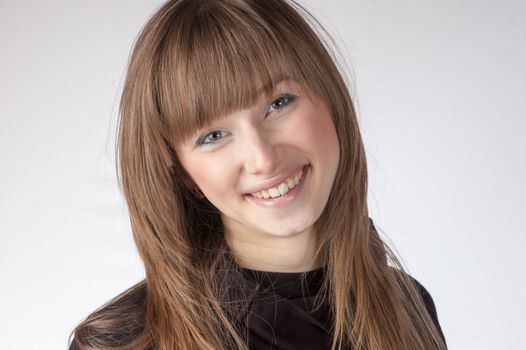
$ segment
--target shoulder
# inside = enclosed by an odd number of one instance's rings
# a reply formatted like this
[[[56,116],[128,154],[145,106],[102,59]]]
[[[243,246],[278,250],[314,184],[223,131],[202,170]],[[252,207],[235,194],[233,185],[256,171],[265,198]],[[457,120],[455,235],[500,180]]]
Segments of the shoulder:
[[[425,305],[428,312],[436,322],[438,322],[437,311],[432,297],[428,290],[421,284],[418,280],[411,276],[409,276],[419,293],[423,300]]]
[[[435,304],[431,295],[427,289],[416,279],[407,273],[395,267],[391,266],[389,270],[396,276],[402,286],[406,283],[400,281],[409,279],[409,282],[415,287],[416,291],[421,298],[427,312],[431,318],[444,342],[445,342],[445,338],[442,331],[441,327],[439,323],[438,316]],[[378,232],[372,219],[369,216],[369,222],[372,234],[378,236]],[[409,291],[406,290],[406,293],[414,294]]]
[[[69,350],[94,349],[109,349],[133,343],[144,334],[144,330],[146,313],[146,281],[142,281],[120,294],[93,312],[75,328],[71,335],[72,339],[69,346]]]
[[[406,272],[399,269],[391,266],[388,270],[395,275],[401,286],[408,282],[414,287],[424,303],[427,311],[433,319],[437,319],[437,313],[435,305],[433,299],[427,289],[415,278]],[[406,290],[405,293],[411,294],[411,292]]]
[[[431,295],[427,289],[416,279],[412,276],[408,275],[410,279],[413,283],[418,292],[421,297],[426,309],[437,329],[440,335],[445,343],[445,338],[439,322],[437,311],[435,304]]]

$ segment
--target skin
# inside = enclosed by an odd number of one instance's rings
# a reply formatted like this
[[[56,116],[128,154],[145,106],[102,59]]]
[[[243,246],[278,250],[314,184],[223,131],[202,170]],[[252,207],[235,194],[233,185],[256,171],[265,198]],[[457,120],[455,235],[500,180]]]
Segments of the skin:
[[[314,260],[315,236],[313,226],[325,207],[335,176],[339,160],[339,145],[334,125],[326,104],[318,97],[309,98],[295,81],[286,80],[275,86],[273,95],[268,98],[262,95],[259,101],[252,107],[234,112],[218,120],[208,127],[196,133],[175,148],[182,165],[190,176],[194,184],[220,212],[225,229],[227,243],[241,266],[257,270],[283,272],[296,272],[309,271],[320,267],[319,262]],[[292,200],[278,207],[260,206],[250,199],[248,192],[288,175],[306,164],[310,165],[303,175],[304,183]],[[198,139],[208,143],[200,147],[195,144]]]

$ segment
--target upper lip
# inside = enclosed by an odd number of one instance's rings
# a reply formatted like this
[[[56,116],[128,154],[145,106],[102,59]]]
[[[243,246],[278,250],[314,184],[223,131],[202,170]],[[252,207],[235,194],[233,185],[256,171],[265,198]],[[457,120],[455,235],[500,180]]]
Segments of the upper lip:
[[[277,186],[283,182],[287,179],[298,173],[299,171],[305,167],[305,165],[302,165],[291,171],[282,175],[281,175],[275,179],[262,184],[260,184],[250,189],[247,193],[248,194],[256,193]]]

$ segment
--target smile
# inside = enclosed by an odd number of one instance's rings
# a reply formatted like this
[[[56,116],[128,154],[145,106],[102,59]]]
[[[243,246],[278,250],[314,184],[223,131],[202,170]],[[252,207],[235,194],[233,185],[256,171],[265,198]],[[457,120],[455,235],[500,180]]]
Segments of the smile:
[[[310,165],[306,165],[293,175],[289,176],[288,178],[278,185],[258,192],[247,194],[245,196],[251,203],[266,208],[282,208],[300,197],[304,186],[310,173]]]
[[[266,189],[255,193],[251,193],[252,196],[260,199],[262,198],[266,199],[271,198],[276,198],[286,194],[287,193],[298,185],[303,174],[303,167],[299,172],[292,176],[288,178],[277,186]]]

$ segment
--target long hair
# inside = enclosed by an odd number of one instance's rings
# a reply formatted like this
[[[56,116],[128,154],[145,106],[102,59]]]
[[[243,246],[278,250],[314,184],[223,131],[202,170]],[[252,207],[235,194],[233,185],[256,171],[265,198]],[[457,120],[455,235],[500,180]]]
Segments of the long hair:
[[[176,145],[196,130],[231,112],[251,106],[257,99],[261,82],[267,95],[283,77],[292,78],[308,91],[322,99],[329,108],[337,133],[340,150],[340,160],[327,205],[315,225],[317,252],[327,271],[322,288],[334,316],[332,349],[396,349],[400,350],[445,349],[444,344],[414,285],[394,255],[370,224],[367,207],[367,175],[366,158],[355,112],[348,88],[337,65],[323,29],[305,9],[291,0],[172,0],[165,3],[148,22],[137,39],[130,59],[121,101],[117,151],[119,179],[128,207],[135,242],[145,267],[146,279],[94,313],[74,330],[74,346],[80,349],[248,349],[245,340],[228,318],[217,299],[221,283],[217,281],[219,270],[231,267],[231,256],[225,240],[219,212],[211,203],[191,192],[188,175],[180,164],[174,151]]]

